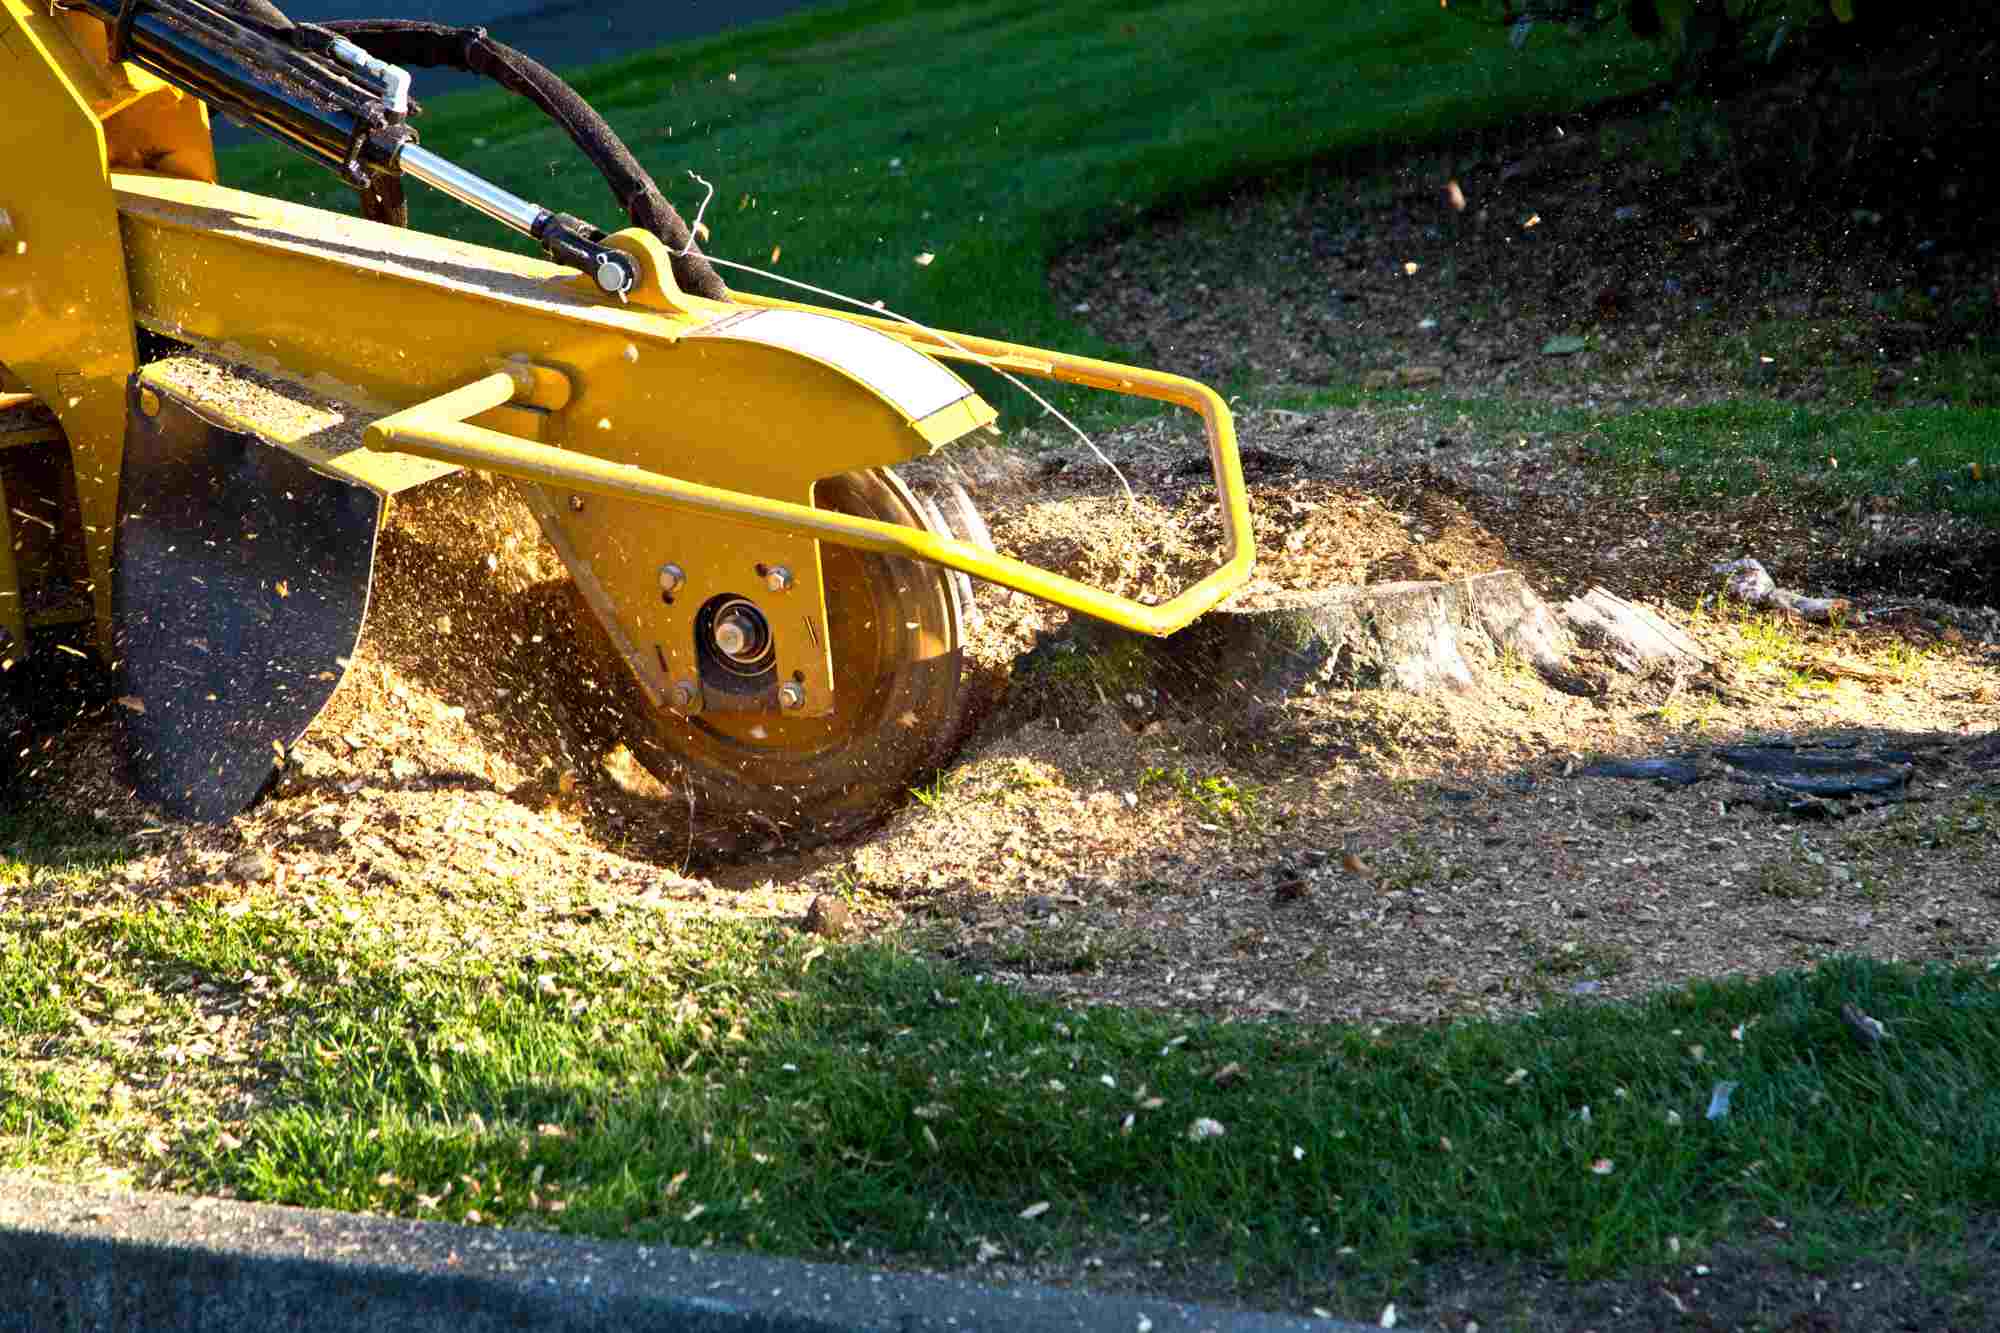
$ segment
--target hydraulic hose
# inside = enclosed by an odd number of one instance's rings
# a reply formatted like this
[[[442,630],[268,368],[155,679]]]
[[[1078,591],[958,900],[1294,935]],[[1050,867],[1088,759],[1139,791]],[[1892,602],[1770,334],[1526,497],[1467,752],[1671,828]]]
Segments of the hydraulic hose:
[[[323,26],[391,65],[462,70],[491,80],[529,101],[558,123],[599,171],[632,221],[660,238],[674,254],[674,276],[681,289],[717,300],[729,297],[726,285],[698,248],[688,226],[659,189],[655,181],[601,115],[555,73],[523,53],[491,38],[484,29],[415,21],[381,19],[332,21]]]

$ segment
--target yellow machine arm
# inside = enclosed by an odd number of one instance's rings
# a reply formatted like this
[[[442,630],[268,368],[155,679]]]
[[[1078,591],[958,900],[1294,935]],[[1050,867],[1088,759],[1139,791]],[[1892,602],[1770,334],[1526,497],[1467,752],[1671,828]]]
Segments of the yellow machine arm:
[[[330,694],[360,618],[341,560],[296,548],[297,574],[265,555],[187,557],[187,548],[232,550],[239,542],[177,540],[177,525],[351,532],[364,606],[368,555],[383,499],[462,466],[514,477],[642,695],[666,769],[689,775],[721,804],[803,821],[877,802],[947,742],[958,711],[959,607],[950,569],[1150,634],[1171,634],[1243,584],[1253,560],[1247,505],[1228,408],[1207,387],[1170,375],[768,299],[707,299],[678,289],[667,248],[648,231],[589,232],[586,262],[530,258],[231,190],[216,183],[203,102],[140,68],[111,61],[104,23],[27,0],[0,0],[0,140],[16,187],[0,182],[0,357],[17,386],[54,411],[68,444],[87,570],[99,642],[146,704],[138,768],[170,767],[150,792],[196,814],[240,807]],[[941,529],[889,471],[994,421],[995,413],[954,370],[964,362],[1178,404],[1205,423],[1226,544],[1218,569],[1164,605],[1144,605],[970,544]],[[193,355],[318,404],[285,430],[213,379],[185,372]],[[308,644],[255,678],[214,656],[239,633]],[[0,565],[0,626],[17,652],[31,632],[22,577]],[[181,732],[223,729],[230,738],[186,763],[162,758]],[[184,640],[205,645],[195,677],[175,656]]]

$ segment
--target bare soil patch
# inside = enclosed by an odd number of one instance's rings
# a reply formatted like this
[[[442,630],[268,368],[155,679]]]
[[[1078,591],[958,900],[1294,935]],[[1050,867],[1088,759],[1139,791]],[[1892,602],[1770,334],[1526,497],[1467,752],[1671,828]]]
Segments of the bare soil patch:
[[[1051,289],[1077,316],[1148,363],[1171,365],[1212,382],[1262,390],[1344,383],[1522,396],[1557,405],[1599,408],[1709,402],[1748,393],[1794,401],[1920,403],[1962,399],[1968,386],[1941,371],[1972,342],[1995,334],[2000,261],[1992,230],[1994,181],[1933,131],[1948,122],[1961,145],[1991,131],[1993,108],[1982,92],[1992,44],[1914,32],[1892,39],[1874,33],[1868,59],[1829,63],[1810,55],[1790,70],[1725,94],[1658,91],[1556,119],[1530,120],[1367,162],[1334,162],[1139,219],[1057,259]]]
[[[1798,966],[1834,950],[1957,961],[1999,953],[1984,829],[2000,661],[1976,611],[1950,624],[1909,611],[1839,630],[1661,604],[1726,667],[1713,681],[1639,680],[1603,699],[1563,695],[1520,664],[1496,663],[1471,694],[1330,693],[1291,701],[1256,734],[1219,735],[1129,698],[1052,711],[1029,692],[1002,701],[958,762],[878,829],[852,845],[789,858],[781,829],[718,831],[639,767],[617,741],[616,693],[578,639],[556,564],[509,491],[465,475],[401,505],[383,541],[378,601],[356,665],[269,799],[227,826],[174,826],[122,796],[108,703],[52,738],[34,779],[49,793],[147,835],[134,882],[181,886],[221,879],[244,848],[264,851],[276,875],[354,881],[396,892],[450,892],[468,875],[665,887],[725,907],[734,888],[759,883],[754,911],[798,914],[815,892],[844,893],[877,925],[911,924],[941,957],[1079,1002],[1139,1003],[1227,1016],[1393,1021],[1515,1011],[1577,987],[1612,997],[1704,976]],[[1460,575],[1513,565],[1550,584],[1604,573],[1592,560],[1562,565],[1505,520],[1555,499],[1525,486],[1511,510],[1473,486],[1425,486],[1438,422],[1399,406],[1305,418],[1248,417],[1245,438],[1284,467],[1256,483],[1261,589]],[[1215,545],[1195,434],[1161,421],[1110,442],[1152,494],[1135,508],[1071,445],[965,457],[999,544],[1129,592],[1165,594],[1192,574]],[[1578,773],[1596,755],[1702,754],[1722,743],[1773,738],[1898,751],[1913,771],[1907,799],[1811,826],[1770,815],[1724,777],[1670,790]],[[1064,619],[1034,601],[982,587],[975,667],[991,680]],[[1555,460],[1520,469],[1511,451],[1505,476],[1547,475],[1575,531],[1618,531],[1616,498],[1562,490]],[[1716,552],[1698,536],[1685,538],[1690,571]],[[1669,516],[1644,515],[1649,532],[1672,535]]]

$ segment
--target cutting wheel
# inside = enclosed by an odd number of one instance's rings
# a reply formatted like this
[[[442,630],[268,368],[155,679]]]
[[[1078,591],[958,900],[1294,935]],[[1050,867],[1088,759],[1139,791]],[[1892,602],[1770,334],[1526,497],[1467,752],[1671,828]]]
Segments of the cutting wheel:
[[[832,715],[805,719],[776,713],[711,711],[690,717],[663,711],[653,715],[656,746],[640,749],[649,767],[672,786],[693,789],[707,812],[772,819],[791,836],[829,837],[861,823],[904,794],[919,772],[941,761],[958,738],[969,697],[961,679],[966,604],[959,582],[941,567],[825,543],[821,549],[836,697]],[[894,473],[879,468],[822,480],[815,487],[816,507],[944,533],[936,508],[923,504]]]

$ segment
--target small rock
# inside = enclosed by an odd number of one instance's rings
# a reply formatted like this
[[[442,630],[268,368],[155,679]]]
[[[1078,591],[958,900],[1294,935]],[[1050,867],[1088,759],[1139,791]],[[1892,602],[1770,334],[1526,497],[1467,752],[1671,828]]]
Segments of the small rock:
[[[1395,373],[1396,383],[1402,387],[1414,387],[1438,383],[1443,379],[1443,367],[1432,365],[1407,365],[1397,369]]]
[[[229,879],[249,884],[266,882],[276,875],[276,864],[270,856],[260,849],[251,848],[232,858],[225,867],[225,875]]]
[[[1872,1048],[1879,1045],[1889,1035],[1884,1024],[1879,1020],[1867,1014],[1851,1003],[1841,1005],[1840,1014],[1856,1041],[1865,1048]]]
[[[1023,900],[1022,907],[1025,915],[1036,918],[1052,916],[1056,910],[1056,905],[1053,899],[1045,895],[1032,895]]]
[[[808,905],[803,921],[803,930],[824,938],[837,939],[852,933],[855,927],[852,911],[843,900],[823,894],[815,896]]]
[[[1273,889],[1273,897],[1276,902],[1289,903],[1304,900],[1312,896],[1308,880],[1299,875],[1289,875],[1278,880]]]

